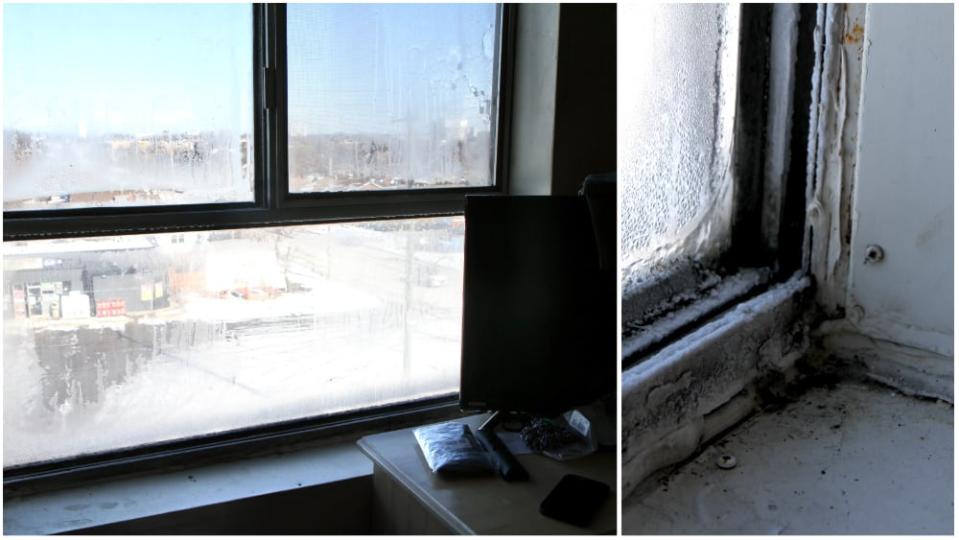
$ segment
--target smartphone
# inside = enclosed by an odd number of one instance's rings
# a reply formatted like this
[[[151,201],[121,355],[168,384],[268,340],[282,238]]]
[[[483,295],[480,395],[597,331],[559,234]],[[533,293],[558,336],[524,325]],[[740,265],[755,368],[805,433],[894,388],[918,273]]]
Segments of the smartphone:
[[[600,509],[610,493],[610,487],[603,483],[586,477],[573,474],[566,474],[540,504],[540,513],[545,516],[565,522],[580,527],[587,527]]]

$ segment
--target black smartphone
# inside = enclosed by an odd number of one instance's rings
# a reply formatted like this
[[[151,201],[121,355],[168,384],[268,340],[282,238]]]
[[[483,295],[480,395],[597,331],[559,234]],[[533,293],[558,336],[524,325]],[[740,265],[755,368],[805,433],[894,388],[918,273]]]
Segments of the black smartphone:
[[[568,474],[563,477],[540,504],[540,513],[545,516],[572,524],[581,527],[587,527],[600,509],[610,493],[610,487],[603,483],[586,477],[573,474]]]

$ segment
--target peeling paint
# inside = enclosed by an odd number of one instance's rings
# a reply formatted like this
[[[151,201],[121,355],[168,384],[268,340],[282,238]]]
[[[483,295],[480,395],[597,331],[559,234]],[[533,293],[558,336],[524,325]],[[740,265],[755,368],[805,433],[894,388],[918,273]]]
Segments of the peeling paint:
[[[799,275],[741,304],[679,341],[624,372],[622,385],[623,407],[623,492],[625,496],[649,475],[658,469],[679,461],[692,454],[709,434],[721,431],[743,417],[751,409],[740,402],[733,410],[739,413],[714,415],[711,422],[706,423],[706,417],[745,394],[750,395],[750,386],[765,373],[771,371],[788,371],[809,345],[809,340],[796,335],[807,332],[809,278]]]
[[[899,344],[894,341],[870,337],[857,325],[846,319],[825,322],[813,330],[811,334],[817,347],[845,363],[845,368],[851,373],[877,381],[910,395],[933,398],[954,403],[954,364],[950,356]]]
[[[682,372],[678,378],[655,385],[647,392],[644,405],[648,408],[660,406],[673,396],[679,390],[688,388],[692,380],[692,372],[687,370]]]
[[[843,244],[843,210],[851,196],[851,179],[844,175],[844,157],[849,153],[843,151],[843,135],[845,131],[847,110],[846,81],[848,74],[841,43],[841,35],[844,5],[829,4],[821,7],[817,33],[822,35],[822,45],[817,45],[817,71],[820,75],[813,99],[817,113],[811,125],[816,127],[810,132],[809,183],[812,188],[807,209],[809,260],[809,270],[816,277],[818,301],[828,315],[840,313],[843,307],[842,300],[848,244]]]
[[[850,29],[844,34],[844,39],[846,44],[850,44],[861,43],[863,40],[865,30],[863,26],[860,22],[856,21],[852,25]],[[848,23],[846,28],[849,28]]]

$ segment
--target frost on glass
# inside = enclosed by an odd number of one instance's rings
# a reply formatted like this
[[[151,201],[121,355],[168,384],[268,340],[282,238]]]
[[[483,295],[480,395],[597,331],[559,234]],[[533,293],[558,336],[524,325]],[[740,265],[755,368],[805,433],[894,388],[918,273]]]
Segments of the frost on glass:
[[[289,4],[287,12],[290,192],[310,192],[484,186],[492,185],[493,125],[497,103],[493,85],[497,31],[496,7],[492,4],[424,5],[327,4],[323,5]]]
[[[464,223],[462,217],[377,222],[27,242],[4,242],[3,454],[5,467],[317,415],[322,415],[456,392],[459,378]]]
[[[4,210],[236,202],[253,200],[252,127],[252,8],[248,5],[6,4],[3,19],[3,172]]]
[[[640,278],[652,270],[684,257],[696,259],[717,253],[728,239],[731,202],[731,148],[734,118],[739,11],[737,6],[701,4],[661,5],[636,2],[620,5],[619,18],[620,28],[619,63],[620,173],[622,189],[622,248],[625,278]]]

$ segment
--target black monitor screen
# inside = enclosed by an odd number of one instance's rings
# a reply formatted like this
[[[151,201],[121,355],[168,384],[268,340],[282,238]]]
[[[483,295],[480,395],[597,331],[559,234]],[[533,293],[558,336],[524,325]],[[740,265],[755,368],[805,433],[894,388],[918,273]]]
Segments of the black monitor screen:
[[[465,409],[515,411],[540,414],[555,414],[589,402],[616,388],[616,318],[614,269],[602,268],[589,209],[583,197],[537,196],[476,196],[467,198],[460,405]]]

